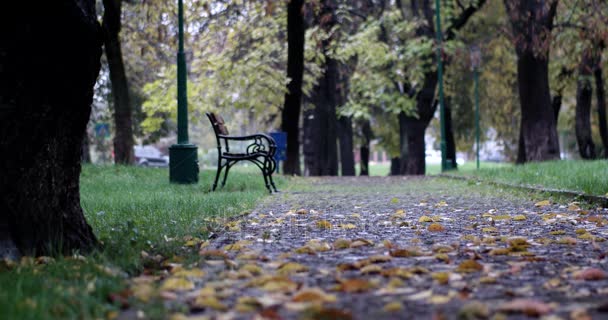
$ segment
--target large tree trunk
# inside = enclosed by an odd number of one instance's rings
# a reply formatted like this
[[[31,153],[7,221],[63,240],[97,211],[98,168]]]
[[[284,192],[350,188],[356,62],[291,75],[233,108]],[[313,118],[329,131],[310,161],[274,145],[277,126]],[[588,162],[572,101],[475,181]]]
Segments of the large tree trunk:
[[[338,121],[338,134],[340,153],[341,175],[344,176],[354,176],[355,174],[354,148],[353,139],[353,133],[352,122],[350,118],[344,117],[340,117]]]
[[[597,105],[599,129],[603,147],[604,154],[603,155],[604,158],[608,158],[608,132],[606,116],[606,107],[605,88],[602,71],[601,65],[598,65],[594,72],[595,81],[596,87]]]
[[[369,120],[366,120],[361,123],[362,142],[360,148],[360,176],[369,176],[369,165],[370,147],[372,136],[371,124]]]
[[[84,163],[91,163],[90,147],[90,143],[89,139],[88,134],[85,133],[82,140],[81,158],[81,162]]]
[[[309,128],[305,130],[306,137],[309,141],[305,155],[308,174],[312,176],[334,176],[338,174],[337,130],[336,102],[337,68],[339,63],[335,60],[327,57],[326,60],[325,72],[315,89],[312,100],[314,104],[314,108],[308,115],[304,124]]]
[[[7,225],[12,240],[23,254],[47,255],[56,253],[87,252],[97,246],[97,241],[83,214],[80,204],[79,189],[80,164],[82,140],[91,109],[94,84],[100,68],[101,36],[95,13],[94,0],[74,0],[61,2],[47,1],[32,3],[10,2],[10,11],[4,4],[0,10],[0,69],[0,166],[3,172],[0,181],[0,222]]]
[[[416,104],[417,116],[407,116],[403,113],[399,114],[400,132],[400,148],[401,152],[400,156],[401,160],[400,174],[413,175],[425,175],[425,132],[436,110],[437,105],[434,102],[435,91],[437,84],[437,72],[427,72],[424,77],[423,85],[416,97]]]
[[[393,157],[395,158],[391,158],[390,172],[389,175],[393,176],[400,175],[400,171],[401,159],[398,157]]]
[[[103,0],[104,8],[104,12],[102,26],[104,33],[104,44],[105,52],[108,62],[114,105],[115,134],[114,141],[114,149],[115,163],[120,164],[134,164],[134,142],[132,122],[132,109],[130,101],[129,89],[121,49],[119,34],[121,27],[121,6],[122,0]]]
[[[424,141],[426,127],[428,126],[428,122],[420,121],[419,119],[411,117],[407,117],[405,123],[405,129],[407,132],[407,149],[408,155],[404,162],[402,158],[402,175],[403,173],[403,168],[405,165],[405,174],[410,175],[424,175],[426,170],[425,165],[425,139]]]
[[[592,59],[588,54],[584,53],[579,68],[579,78],[577,82],[576,108],[575,117],[575,132],[580,156],[584,159],[596,159],[595,146],[592,139],[590,113],[591,115],[592,93],[592,84],[591,79],[592,69],[594,65]]]
[[[557,1],[504,0],[504,1],[513,30],[518,61],[517,65],[519,96],[521,112],[521,123],[518,162],[554,160],[560,158],[559,145],[556,122],[550,96],[548,70],[550,38],[546,35],[550,35],[557,7]]]
[[[304,65],[305,32],[306,28],[303,13],[303,8],[304,0],[292,0],[287,3],[288,15],[287,19],[288,49],[287,75],[291,80],[288,86],[288,92],[285,96],[285,101],[282,113],[282,121],[281,128],[287,135],[287,147],[286,154],[287,158],[283,165],[284,174],[291,175],[300,175],[300,163],[299,122],[302,98],[302,84]]]

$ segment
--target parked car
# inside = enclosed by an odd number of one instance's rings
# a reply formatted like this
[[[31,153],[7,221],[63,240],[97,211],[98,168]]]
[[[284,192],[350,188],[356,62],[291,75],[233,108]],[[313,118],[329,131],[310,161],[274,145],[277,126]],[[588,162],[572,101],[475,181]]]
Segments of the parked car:
[[[138,166],[147,167],[169,167],[169,158],[167,155],[163,155],[156,147],[152,146],[134,146],[135,161]]]

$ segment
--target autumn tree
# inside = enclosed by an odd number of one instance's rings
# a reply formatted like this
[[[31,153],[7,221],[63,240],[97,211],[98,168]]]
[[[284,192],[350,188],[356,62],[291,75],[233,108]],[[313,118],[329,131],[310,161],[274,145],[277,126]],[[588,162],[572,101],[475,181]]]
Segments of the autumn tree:
[[[554,0],[547,1],[541,0],[505,0],[504,2],[511,25],[513,42],[517,56],[517,74],[521,114],[520,136],[519,140],[518,163],[559,159],[560,155],[556,123],[551,103],[549,84],[549,52],[551,41],[551,34],[558,1]]]
[[[6,224],[13,241],[22,253],[41,255],[63,252],[70,253],[74,250],[89,251],[97,245],[97,240],[85,219],[80,204],[79,188],[81,149],[82,139],[89,116],[93,94],[93,87],[99,71],[102,39],[93,0],[73,0],[60,2],[47,1],[32,3],[16,2],[2,5],[0,9],[0,27],[5,32],[0,33],[0,145],[2,176],[0,183],[0,225]]]
[[[133,148],[134,144],[132,116],[132,110],[129,89],[121,47],[120,35],[121,27],[122,0],[103,0],[104,10],[102,26],[104,37],[104,44],[105,54],[108,62],[112,91],[114,111],[115,132],[114,143],[114,159],[116,164],[132,164],[134,161],[134,152]]]
[[[300,155],[299,126],[302,98],[302,85],[304,69],[304,59],[305,37],[306,26],[304,16],[304,0],[292,0],[287,3],[287,37],[288,45],[287,76],[290,82],[287,86],[288,91],[285,95],[285,102],[283,106],[281,128],[287,135],[287,149],[286,153],[287,159],[284,163],[283,169],[285,174],[292,175],[300,175]]]

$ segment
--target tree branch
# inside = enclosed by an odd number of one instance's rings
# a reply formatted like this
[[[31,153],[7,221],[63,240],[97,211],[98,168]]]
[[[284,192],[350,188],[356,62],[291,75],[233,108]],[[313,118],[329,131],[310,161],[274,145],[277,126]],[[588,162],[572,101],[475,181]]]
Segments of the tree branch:
[[[448,40],[453,40],[456,35],[456,31],[460,30],[468,21],[473,15],[476,12],[486,3],[486,0],[479,0],[477,5],[471,5],[467,7],[463,10],[459,16],[450,19],[450,24],[445,33],[446,34],[445,39]]]

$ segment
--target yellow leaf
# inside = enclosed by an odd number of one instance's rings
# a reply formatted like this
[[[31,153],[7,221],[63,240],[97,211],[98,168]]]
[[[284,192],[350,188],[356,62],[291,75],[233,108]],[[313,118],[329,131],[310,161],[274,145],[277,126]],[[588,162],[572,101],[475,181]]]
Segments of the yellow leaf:
[[[298,288],[298,284],[287,277],[283,276],[263,276],[249,282],[248,286],[253,286],[258,287],[266,291],[275,292],[275,291],[282,292],[290,292],[295,290]]]
[[[355,248],[365,246],[373,246],[373,242],[369,240],[360,238],[353,241],[350,246],[351,248]]]
[[[244,264],[240,269],[241,271],[245,271],[250,273],[253,275],[258,275],[262,274],[263,271],[262,268],[254,264]]]
[[[255,312],[261,310],[263,307],[262,303],[255,298],[253,297],[240,297],[237,301],[235,308],[238,312],[246,313],[251,312]]]
[[[350,247],[351,245],[351,241],[347,239],[339,238],[340,239],[336,239],[333,244],[334,248],[339,250],[340,249],[345,249]]]
[[[510,249],[506,248],[494,248],[496,249],[492,249],[489,253],[489,255],[495,256],[498,255],[508,255],[511,251]]]
[[[450,260],[448,254],[444,253],[439,253],[435,255],[435,258],[446,263],[449,263]]]
[[[474,260],[466,260],[459,264],[459,265],[456,269],[457,272],[463,273],[467,273],[478,272],[483,270],[483,266],[481,264]]]
[[[227,311],[228,309],[229,308],[220,302],[217,297],[211,296],[198,296],[194,302],[195,307],[205,308],[209,308],[214,309],[220,311]]]
[[[416,250],[402,249],[397,249],[389,251],[389,254],[393,257],[416,257],[424,255],[420,252]]]
[[[378,274],[382,272],[383,270],[383,268],[379,265],[372,264],[364,267],[360,269],[360,272],[363,274]]]
[[[418,221],[421,223],[429,222],[433,222],[433,219],[431,217],[425,216],[421,216]]]
[[[581,228],[577,229],[576,228],[575,233],[578,235],[580,235],[588,233],[589,232],[585,229]]]
[[[319,240],[313,239],[308,242],[307,245],[309,247],[316,252],[325,252],[331,250],[331,246],[326,242],[323,242]]]
[[[381,263],[390,262],[392,259],[392,257],[387,255],[374,255],[368,258],[368,260],[372,263]]]
[[[357,228],[357,226],[351,223],[346,223],[348,224],[340,224],[339,227],[340,228],[347,230],[353,229]]]
[[[389,201],[393,204],[397,204],[399,201],[399,199],[397,198],[393,198]]]
[[[309,268],[301,264],[293,262],[288,262],[279,266],[277,273],[281,275],[289,275],[294,273],[305,272],[309,270]]]
[[[325,220],[320,220],[316,222],[316,226],[321,229],[328,229],[332,228],[332,224],[329,221]]]
[[[543,207],[551,205],[551,202],[548,200],[545,200],[535,203],[535,206],[538,207]]]
[[[166,291],[185,291],[194,289],[194,284],[190,281],[181,277],[172,277],[165,280],[165,281],[161,287],[161,290]]]
[[[448,283],[449,279],[449,274],[446,272],[436,272],[432,274],[431,273],[431,278],[435,280],[440,284],[444,285]]]
[[[566,232],[563,230],[558,230],[549,232],[551,235],[564,235]]]
[[[147,303],[155,293],[156,293],[154,288],[151,284],[147,283],[136,284],[133,288],[132,286],[133,296],[135,297],[141,301],[145,303]]]
[[[528,218],[524,215],[517,215],[513,217],[513,220],[516,221],[523,221],[527,219]]]
[[[304,302],[323,303],[327,302],[328,303],[332,303],[338,300],[336,297],[337,296],[326,293],[322,290],[318,288],[307,288],[309,289],[304,289],[296,293],[292,299],[293,302]]]
[[[395,302],[390,302],[384,305],[383,310],[386,312],[397,312],[403,310],[403,308],[404,308],[402,303],[398,301],[393,301]]]
[[[450,296],[438,295],[434,295],[429,298],[429,302],[432,304],[443,304],[448,303],[451,299],[451,297]]]
[[[205,276],[205,272],[203,270],[199,269],[194,269],[188,270],[181,268],[173,270],[172,269],[172,273],[177,277],[194,278],[201,278]]]
[[[482,232],[487,233],[491,233],[498,232],[498,229],[494,227],[484,227],[486,228],[482,228]]]
[[[449,205],[444,201],[441,201],[439,202],[436,204],[435,203],[435,207],[445,207]]]

